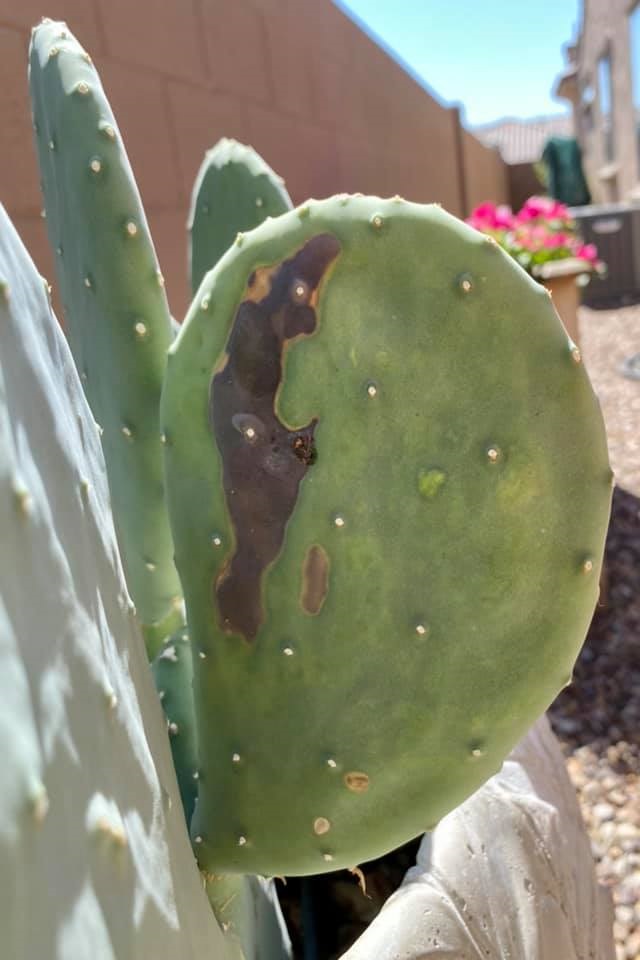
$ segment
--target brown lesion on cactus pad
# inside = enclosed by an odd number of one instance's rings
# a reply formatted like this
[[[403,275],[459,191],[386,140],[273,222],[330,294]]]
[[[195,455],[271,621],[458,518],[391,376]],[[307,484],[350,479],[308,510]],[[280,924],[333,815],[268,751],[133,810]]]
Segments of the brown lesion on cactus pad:
[[[245,292],[243,296],[243,302],[248,302],[259,303],[269,295],[272,285],[272,279],[278,268],[276,266],[258,268],[253,271],[249,278]]]
[[[321,234],[310,239],[294,256],[276,265],[258,268],[252,273],[234,319],[223,362],[211,379],[209,395],[209,424],[222,460],[225,498],[235,535],[235,551],[228,556],[212,588],[221,626],[225,632],[241,635],[247,641],[254,640],[264,620],[262,589],[264,574],[281,551],[287,522],[293,513],[302,479],[317,457],[314,437],[317,419],[292,431],[276,416],[276,398],[282,382],[284,352],[293,339],[314,334],[317,327],[316,311],[320,283],[340,251],[339,241],[331,234]],[[318,587],[308,602],[318,604]]]
[[[303,562],[302,575],[302,582],[301,605],[305,613],[316,616],[320,611],[327,596],[329,585],[329,557],[322,546],[315,544],[308,549]]]

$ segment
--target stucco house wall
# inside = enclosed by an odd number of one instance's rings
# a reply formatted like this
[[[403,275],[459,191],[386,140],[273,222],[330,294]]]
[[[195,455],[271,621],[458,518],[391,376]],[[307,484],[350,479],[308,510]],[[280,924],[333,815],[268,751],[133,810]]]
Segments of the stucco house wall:
[[[570,101],[573,107],[576,133],[582,150],[584,168],[594,202],[609,202],[640,198],[640,163],[632,94],[633,69],[640,70],[640,48],[636,52],[636,63],[632,62],[630,15],[638,5],[637,0],[583,0],[581,26],[577,42],[567,48],[567,68],[557,85],[558,95]],[[598,63],[606,54],[610,55],[613,129],[613,156],[607,156],[602,84],[599,80]]]

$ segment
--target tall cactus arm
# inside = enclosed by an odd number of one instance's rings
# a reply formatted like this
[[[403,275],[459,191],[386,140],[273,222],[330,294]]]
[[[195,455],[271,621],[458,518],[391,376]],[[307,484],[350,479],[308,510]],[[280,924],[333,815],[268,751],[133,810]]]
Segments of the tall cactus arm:
[[[104,431],[102,438],[117,530],[130,590],[144,627],[150,656],[155,654],[163,638],[180,626],[183,618],[180,586],[173,562],[173,549],[164,502],[162,458],[158,408],[167,349],[174,338],[164,287],[142,204],[117,125],[92,61],[64,24],[44,21],[32,34],[29,69],[35,135],[49,238],[53,249],[71,349],[94,416]]]

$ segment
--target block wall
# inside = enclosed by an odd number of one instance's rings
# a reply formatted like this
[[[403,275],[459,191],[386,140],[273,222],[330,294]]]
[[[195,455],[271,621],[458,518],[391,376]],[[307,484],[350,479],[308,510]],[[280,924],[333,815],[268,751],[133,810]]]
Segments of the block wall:
[[[459,127],[458,112],[439,103],[330,0],[19,0],[0,0],[0,112],[3,133],[0,154],[0,200],[8,209],[41,271],[54,282],[52,263],[40,214],[41,204],[30,123],[26,71],[29,30],[43,16],[64,20],[93,57],[122,131],[150,221],[174,314],[181,319],[187,306],[186,221],[191,186],[205,150],[224,134],[252,144],[283,177],[295,202],[345,191],[404,196],[417,201],[437,201],[456,216],[466,214],[469,200],[508,198],[502,161]],[[469,178],[468,190],[460,180]]]

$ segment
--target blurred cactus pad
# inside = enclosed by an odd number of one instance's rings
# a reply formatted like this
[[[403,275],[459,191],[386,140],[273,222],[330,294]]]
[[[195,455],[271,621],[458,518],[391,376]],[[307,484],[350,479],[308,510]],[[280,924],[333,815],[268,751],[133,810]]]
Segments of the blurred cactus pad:
[[[200,773],[192,836],[201,866],[208,871],[304,874],[351,866],[386,851],[432,826],[497,770],[509,750],[567,682],[594,608],[612,488],[601,413],[575,345],[569,340],[544,289],[528,277],[495,243],[436,207],[376,198],[342,196],[308,203],[241,236],[204,280],[169,357],[161,405],[169,512],[193,647]]]

